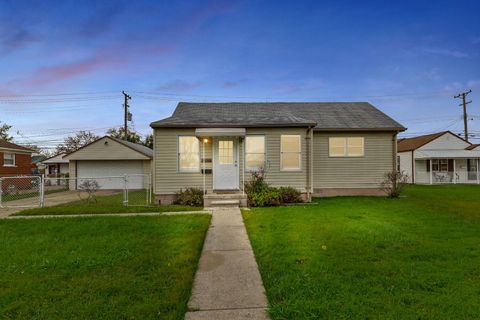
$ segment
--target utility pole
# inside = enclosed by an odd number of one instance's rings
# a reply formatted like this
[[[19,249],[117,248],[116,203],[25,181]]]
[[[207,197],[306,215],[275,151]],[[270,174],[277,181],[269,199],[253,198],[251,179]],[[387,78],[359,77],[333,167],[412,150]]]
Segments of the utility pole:
[[[463,110],[464,126],[464,132],[465,140],[468,141],[468,123],[467,108],[467,104],[469,104],[473,101],[466,101],[466,97],[470,92],[471,94],[472,90],[468,90],[470,91],[460,93],[457,95],[453,97],[456,98],[462,98],[462,103],[458,105],[461,106],[463,106]]]
[[[127,140],[128,134],[128,128],[129,114],[130,114],[128,109],[129,107],[128,102],[131,98],[125,91],[121,91],[124,96],[124,140]]]

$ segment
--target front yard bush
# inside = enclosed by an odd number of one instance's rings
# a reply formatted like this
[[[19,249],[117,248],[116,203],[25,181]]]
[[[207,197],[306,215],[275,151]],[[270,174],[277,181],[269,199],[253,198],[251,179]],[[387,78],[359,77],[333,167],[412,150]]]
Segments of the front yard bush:
[[[280,202],[285,204],[292,203],[299,203],[303,202],[300,191],[292,187],[281,187],[279,188]]]
[[[199,207],[203,206],[203,191],[200,189],[191,187],[184,190],[180,190],[180,191],[176,193],[176,198],[174,202],[174,204],[180,205],[184,205],[196,207]]]
[[[302,201],[299,191],[292,187],[283,187],[277,188],[269,186],[265,179],[265,171],[261,170],[252,173],[251,180],[245,183],[245,191],[247,195],[248,206],[255,207],[277,206],[283,204],[303,202]]]

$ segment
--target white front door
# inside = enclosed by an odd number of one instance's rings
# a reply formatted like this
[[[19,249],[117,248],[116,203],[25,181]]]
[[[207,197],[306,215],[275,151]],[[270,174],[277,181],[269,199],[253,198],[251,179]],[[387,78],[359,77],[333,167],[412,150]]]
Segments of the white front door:
[[[237,138],[216,138],[214,141],[214,165],[213,169],[214,181],[214,190],[234,190],[239,189],[239,170],[238,161]]]

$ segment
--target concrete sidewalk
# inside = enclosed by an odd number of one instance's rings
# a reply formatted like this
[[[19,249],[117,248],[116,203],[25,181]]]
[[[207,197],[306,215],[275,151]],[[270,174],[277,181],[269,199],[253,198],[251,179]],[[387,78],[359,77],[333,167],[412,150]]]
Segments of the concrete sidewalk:
[[[188,306],[191,311],[186,314],[185,320],[246,319],[257,319],[262,320],[269,319],[266,312],[267,301],[258,268],[246,231],[239,208],[229,208],[227,209],[213,209],[213,216],[203,249],[195,279],[192,294]]]

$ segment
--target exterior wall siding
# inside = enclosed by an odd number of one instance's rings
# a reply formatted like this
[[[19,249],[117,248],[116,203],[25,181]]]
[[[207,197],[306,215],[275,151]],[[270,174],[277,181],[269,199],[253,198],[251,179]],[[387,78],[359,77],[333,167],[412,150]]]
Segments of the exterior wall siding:
[[[412,160],[412,154],[411,150],[406,152],[402,152],[398,153],[398,155],[400,159],[400,171],[403,172],[408,175],[408,182],[412,184],[412,178],[413,170],[412,165],[413,167]]]
[[[313,132],[313,171],[312,175],[313,187],[317,189],[341,188],[350,190],[357,189],[371,189],[378,188],[386,173],[395,169],[394,132]],[[291,186],[302,192],[307,192],[309,170],[307,170],[308,162],[307,142],[307,128],[247,128],[246,135],[264,135],[266,147],[266,181],[273,186]],[[195,135],[195,129],[178,129],[158,128],[154,130],[155,158],[153,171],[154,175],[154,194],[170,195],[180,190],[189,187],[203,188],[203,176],[200,171],[187,173],[179,172],[177,168],[178,146],[178,135]],[[281,134],[297,134],[301,136],[301,169],[297,171],[280,171],[280,138]],[[361,157],[341,158],[328,156],[328,137],[356,136],[365,138],[365,155]],[[243,139],[240,138],[239,149],[240,187],[243,179],[247,182],[252,174],[246,170],[242,175],[245,147]],[[207,193],[211,193],[213,185],[213,174],[206,174],[206,181]],[[206,159],[213,159],[211,138],[205,149]],[[207,162],[206,169],[212,169],[212,162]],[[200,143],[200,159],[202,159],[202,143]]]
[[[203,188],[203,176],[200,171],[196,172],[178,172],[178,136],[187,135],[195,135],[195,129],[155,129],[154,132],[155,137],[154,142],[155,157],[154,170],[155,174],[154,185],[154,193],[159,194],[173,194],[181,189],[189,187]],[[212,159],[212,148],[211,141],[206,144],[205,153],[205,159]],[[206,187],[208,193],[212,192],[212,174],[206,174]],[[203,143],[200,143],[200,161],[203,154],[202,147]],[[207,168],[211,168],[211,163],[209,163]]]
[[[306,176],[307,172],[306,167],[307,163],[306,148],[306,129],[285,128],[271,129],[252,128],[247,130],[247,135],[265,135],[267,182],[274,186],[291,186],[305,193],[306,187]],[[178,144],[178,136],[185,135],[195,135],[195,129],[155,129],[155,164],[154,170],[155,174],[154,191],[157,194],[172,194],[187,187],[192,187],[203,188],[203,176],[201,172],[189,173],[179,172],[177,168]],[[280,170],[280,136],[283,134],[297,134],[301,136],[301,170],[288,172]],[[250,177],[251,173],[247,171],[242,173],[244,159],[245,145],[241,138],[238,145],[239,163],[239,173],[240,189],[242,184],[242,180],[248,181]],[[206,183],[207,193],[213,192],[213,174],[206,174]],[[205,158],[209,160],[213,160],[212,146],[212,140],[211,138],[205,149]],[[212,169],[212,161],[205,164],[207,169]],[[202,156],[202,142],[200,145],[200,159]],[[202,168],[202,161],[200,165]]]
[[[469,146],[470,144],[459,138],[449,133],[447,133],[430,142],[417,149],[418,151],[425,150],[463,150]]]
[[[397,141],[392,141],[394,133],[388,132],[314,132],[313,147],[313,183],[314,189],[335,188],[378,188],[383,180],[386,173],[393,170],[395,165],[394,154],[394,144]],[[364,156],[360,157],[329,157],[329,137],[364,137]]]

